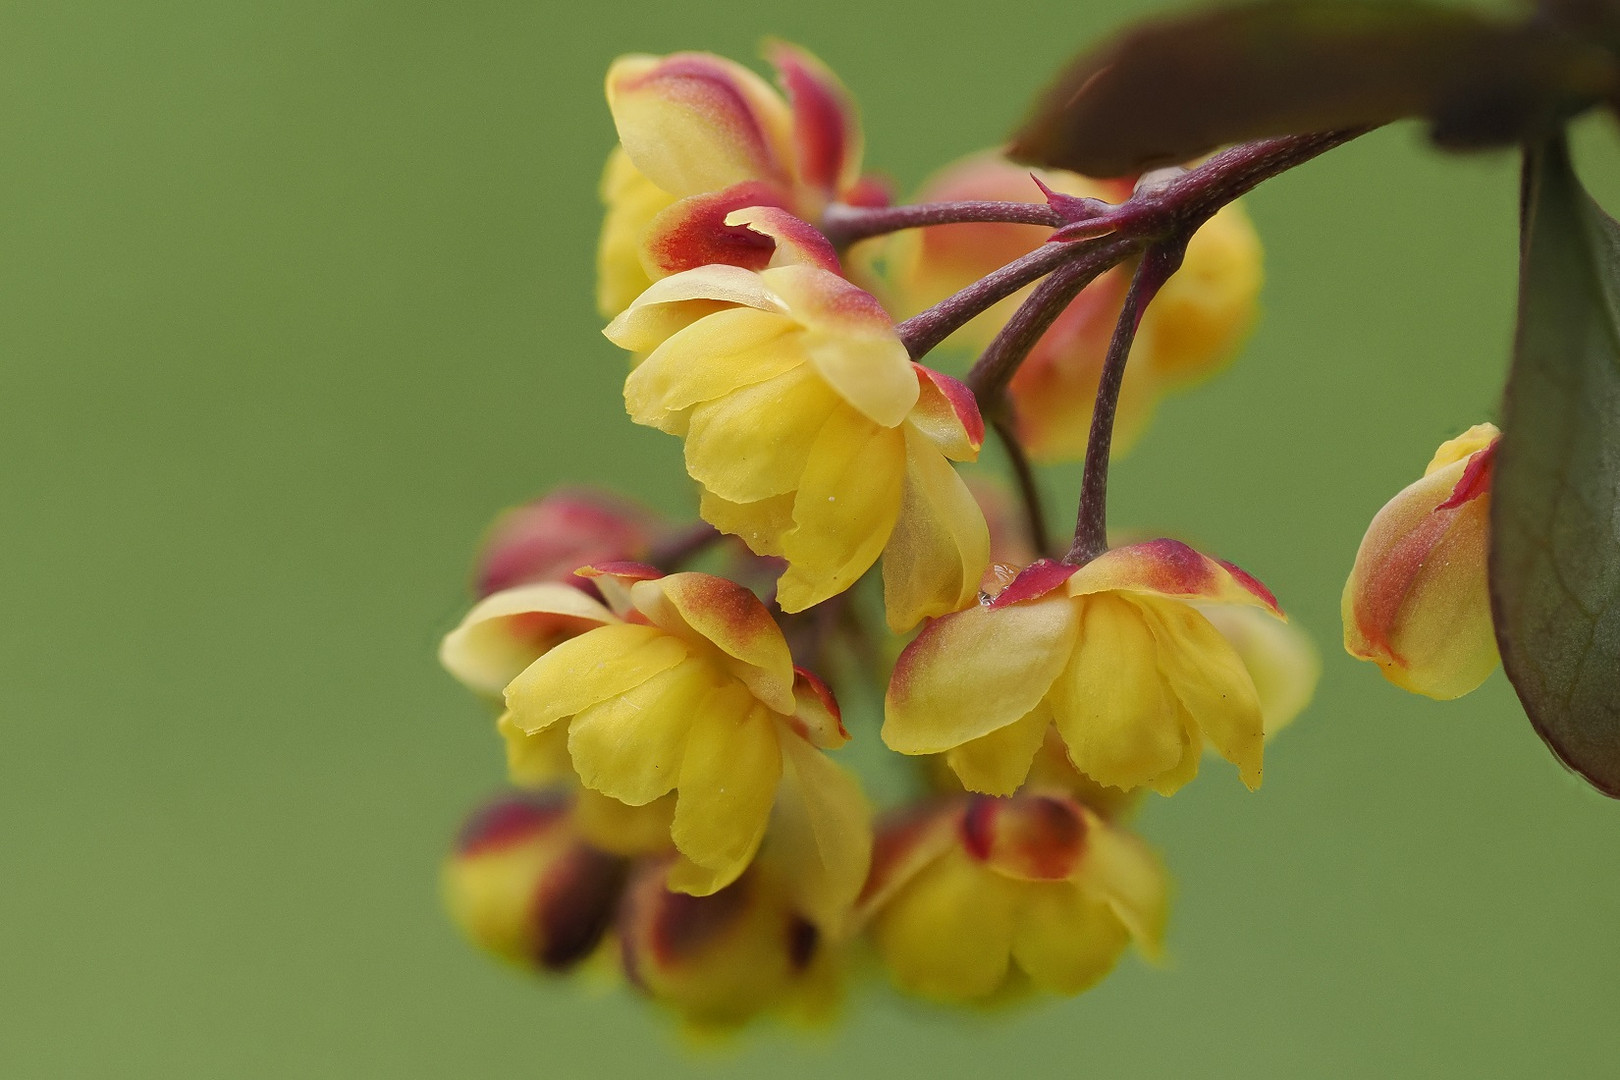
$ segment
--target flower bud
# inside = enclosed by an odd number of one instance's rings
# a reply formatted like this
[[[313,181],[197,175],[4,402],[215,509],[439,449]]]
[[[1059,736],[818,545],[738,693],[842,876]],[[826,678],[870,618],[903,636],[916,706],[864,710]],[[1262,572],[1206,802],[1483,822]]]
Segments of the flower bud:
[[[1499,430],[1483,423],[1441,446],[1422,478],[1401,491],[1377,513],[1364,536],[1342,597],[1345,649],[1353,656],[1378,663],[1386,678],[1405,689],[1446,701],[1476,689],[1497,665],[1498,656],[1490,610],[1486,568],[1491,472]]]
[[[479,598],[521,584],[558,580],[595,594],[589,582],[572,574],[580,566],[610,562],[645,560],[657,530],[657,520],[649,511],[604,492],[582,489],[560,489],[534,501],[506,511],[491,525],[477,564],[476,589]]]
[[[572,824],[568,799],[562,795],[505,797],[480,808],[466,823],[443,870],[444,899],[455,922],[473,942],[501,959],[526,967],[565,972],[594,951],[610,924],[627,874],[628,862],[585,843]]]
[[[674,1009],[690,1024],[699,1028],[731,1028],[763,1012],[784,1009],[814,1014],[825,1013],[837,997],[835,960],[816,924],[793,907],[780,883],[757,867],[719,891],[699,898],[667,888],[667,864],[651,863],[636,873],[625,895],[619,920],[621,954],[627,977],[646,995]]]

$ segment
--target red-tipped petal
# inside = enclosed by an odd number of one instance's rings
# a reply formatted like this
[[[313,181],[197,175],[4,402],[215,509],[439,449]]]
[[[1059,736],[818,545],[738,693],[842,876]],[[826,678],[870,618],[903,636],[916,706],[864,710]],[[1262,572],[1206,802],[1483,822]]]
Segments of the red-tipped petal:
[[[802,668],[794,666],[794,693],[797,709],[791,719],[793,729],[813,745],[825,749],[834,749],[849,742],[850,736],[841,719],[841,711],[829,686],[817,676]]]
[[[922,365],[913,363],[920,386],[919,399],[911,414],[910,421],[948,457],[957,461],[971,461],[976,459],[984,440],[984,423],[973,392],[961,381]]]
[[[787,197],[778,187],[763,181],[746,181],[713,193],[703,193],[680,200],[662,211],[650,224],[643,240],[643,260],[652,276],[666,276],[710,264],[727,264],[757,271],[770,265],[775,246],[771,237],[745,227],[726,223],[729,215],[745,207],[785,205]]]
[[[778,266],[801,264],[811,265],[835,274],[842,274],[842,268],[836,252],[830,243],[820,231],[792,213],[773,204],[762,204],[743,207],[728,214],[725,220],[726,227],[743,229],[774,245],[767,265]]]
[[[784,186],[790,182],[791,118],[786,105],[769,85],[748,69],[722,58],[705,53],[680,53],[665,57],[625,56],[614,62],[607,77],[607,97],[622,144],[637,168],[661,189],[680,197],[721,189],[748,180],[763,180]]]
[[[1231,564],[1203,555],[1179,540],[1161,538],[1110,550],[1083,567],[1068,583],[1071,596],[1110,591],[1140,592],[1191,600],[1244,603],[1266,608],[1279,617],[1285,617],[1272,593],[1254,577]]]
[[[1463,473],[1447,500],[1438,506],[1437,510],[1454,509],[1489,492],[1494,468],[1494,460],[1500,440],[1491,442],[1486,448],[1471,455]]]
[[[780,629],[761,601],[747,589],[727,579],[699,572],[685,572],[632,586],[631,597],[636,608],[654,625],[685,640],[711,644],[736,661],[730,668],[760,701],[781,715],[792,715],[796,707],[792,659]]]
[[[852,97],[830,70],[806,51],[782,42],[769,43],[766,56],[776,68],[792,110],[799,179],[831,197],[854,184],[858,177],[862,150],[862,136]]]
[[[630,561],[610,561],[579,567],[574,571],[577,576],[588,578],[611,577],[627,581],[651,580],[662,577],[663,571],[648,564]]]
[[[989,607],[998,608],[1044,596],[1066,583],[1079,570],[1074,566],[1048,559],[1039,559],[1027,567],[990,602]]]

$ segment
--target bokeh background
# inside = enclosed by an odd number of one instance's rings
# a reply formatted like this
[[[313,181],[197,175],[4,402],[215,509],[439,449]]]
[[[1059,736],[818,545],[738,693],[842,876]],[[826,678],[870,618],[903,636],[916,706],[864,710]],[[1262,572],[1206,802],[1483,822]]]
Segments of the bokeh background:
[[[871,163],[911,187],[939,163],[998,140],[1067,52],[1152,7],[1127,3],[671,3],[69,1],[0,6],[0,1077],[969,1077],[1031,1074],[1166,1077],[1597,1076],[1612,1068],[1620,979],[1620,810],[1563,773],[1535,739],[1500,674],[1470,698],[1444,705],[1403,695],[1338,650],[1338,591],[1366,521],[1447,436],[1494,412],[1510,338],[1515,268],[1515,168],[1509,157],[1438,158],[1411,124],[1380,132],[1266,186],[1248,201],[1267,243],[1266,316],[1241,361],[1219,382],[1172,401],[1113,483],[1117,524],[1186,534],[1261,575],[1321,642],[1327,663],[1316,705],[1270,751],[1265,789],[1251,796],[1221,767],[1140,818],[1179,881],[1168,971],[1131,960],[1091,995],[991,1019],[939,1012],[866,991],[830,1037],[757,1032],[724,1052],[695,1054],[638,1001],[509,973],[462,944],[437,907],[436,863],[466,808],[499,785],[499,754],[485,714],[434,666],[434,642],[463,609],[472,546],[492,513],[563,481],[611,484],[672,512],[690,509],[675,440],[632,428],[620,411],[623,358],[600,337],[591,301],[596,177],[613,138],[599,83],[617,52],[704,48],[747,59],[767,33],[807,43],[863,100]],[[1612,206],[1620,203],[1610,126],[1583,129],[1582,165]],[[1070,505],[1073,471],[1049,477],[1057,506]]]

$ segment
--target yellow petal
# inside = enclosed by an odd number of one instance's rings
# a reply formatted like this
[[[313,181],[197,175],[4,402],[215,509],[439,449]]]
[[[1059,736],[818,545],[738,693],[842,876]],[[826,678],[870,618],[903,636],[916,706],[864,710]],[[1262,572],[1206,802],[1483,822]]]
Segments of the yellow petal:
[[[1042,702],[1024,717],[987,734],[957,746],[947,752],[947,762],[966,789],[972,791],[1001,796],[1011,795],[1023,784],[1029,773],[1035,753],[1040,747],[1052,722],[1051,708]]]
[[[655,675],[639,685],[576,714],[568,725],[568,746],[573,765],[583,785],[633,807],[645,805],[673,790],[679,777],[684,746],[695,708],[708,696],[714,685],[713,675],[703,661],[689,660]]]
[[[971,861],[957,849],[928,866],[907,883],[879,913],[872,927],[873,939],[895,982],[907,992],[944,1001],[967,1002],[988,996],[1000,988],[1007,977],[1020,886]]]
[[[1501,436],[1501,432],[1493,423],[1484,423],[1473,426],[1461,435],[1447,441],[1440,446],[1425,469],[1424,475],[1428,476],[1453,463],[1467,459],[1479,451],[1487,448]]]
[[[833,410],[848,408],[815,372],[807,366],[797,366],[760,383],[736,389],[717,400],[702,403],[692,410],[685,448],[687,473],[711,492],[731,502],[747,503],[794,491],[800,484],[811,449]]]
[[[1246,606],[1209,604],[1195,606],[1234,648],[1253,680],[1260,707],[1265,737],[1268,741],[1297,717],[1311,701],[1321,673],[1321,657],[1310,636],[1296,624],[1280,622],[1259,609]]]
[[[1176,704],[1159,669],[1155,639],[1139,609],[1116,595],[1098,594],[1084,599],[1081,634],[1070,665],[1052,686],[1051,699],[1055,720],[1076,768],[1103,784],[1127,789],[1149,783],[1181,762],[1186,748]]]
[[[510,588],[481,599],[441,642],[439,660],[452,675],[474,691],[497,696],[511,680],[565,633],[580,633],[597,625],[618,621],[606,608],[572,585],[548,582]]]
[[[783,765],[775,718],[738,684],[715,691],[695,714],[687,742],[672,833],[677,850],[694,866],[708,872],[700,883],[687,874],[677,883],[672,873],[671,888],[706,895],[689,887],[695,884],[711,893],[731,882],[747,867],[764,834]]]
[[[843,405],[833,410],[813,443],[794,504],[795,528],[783,538],[783,550],[790,566],[778,582],[778,604],[787,612],[798,612],[847,589],[875,562],[891,532],[898,514],[905,457],[904,438],[898,429],[881,428],[851,408]]]
[[[655,625],[683,640],[696,651],[706,651],[759,700],[778,713],[791,714],[795,709],[793,660],[780,628],[764,605],[750,590],[728,579],[704,573],[686,572],[635,583],[631,589],[631,599],[637,610]]]
[[[634,687],[685,659],[688,651],[681,642],[654,627],[620,624],[602,627],[559,644],[526,668],[506,687],[506,702],[518,727],[531,733]]]
[[[870,420],[883,427],[894,427],[901,423],[919,399],[920,389],[909,355],[890,318],[876,298],[833,272],[803,264],[768,269],[761,274],[762,281],[785,301],[805,329],[801,340],[807,356],[826,381],[847,401]]]
[[[1196,610],[1185,603],[1138,598],[1139,609],[1146,613],[1158,646],[1159,666],[1173,691],[1197,727],[1221,755],[1239,767],[1243,782],[1252,790],[1261,783],[1264,731],[1259,700],[1246,666],[1226,639]]]
[[[622,56],[611,65],[606,83],[607,100],[622,144],[638,168],[655,184],[674,195],[683,196],[718,190],[751,179],[787,181],[792,154],[792,118],[786,104],[763,79],[736,63],[709,54],[683,53],[665,57],[638,55]]]
[[[789,312],[786,303],[767,288],[759,274],[741,267],[715,263],[679,273],[654,282],[603,330],[604,335],[616,345],[633,353],[649,353],[673,334],[707,316],[733,306],[742,306],[780,314]]]
[[[996,609],[977,604],[929,624],[899,657],[886,696],[882,740],[892,749],[905,754],[941,753],[993,732],[1031,713],[1068,663],[1079,628],[1074,603],[1060,593],[1043,598]]]
[[[588,788],[581,788],[575,793],[572,820],[581,837],[599,850],[625,856],[660,854],[671,850],[670,831],[676,799],[672,794],[640,806],[632,806]],[[562,725],[555,725],[550,731],[564,732]]]
[[[566,726],[554,724],[532,734],[524,732],[516,723],[510,712],[503,712],[497,722],[497,729],[505,744],[508,780],[516,786],[534,788],[545,786],[573,774],[567,746],[568,738]]]
[[[1140,839],[1091,816],[1088,820],[1086,856],[1074,878],[1087,890],[1104,899],[1128,931],[1139,949],[1151,960],[1161,955],[1168,910],[1168,884],[1165,870],[1156,856]]]
[[[673,333],[630,373],[623,387],[627,411],[634,422],[667,430],[674,426],[671,417],[704,402],[712,401],[737,389],[768,380],[805,362],[802,353],[785,345],[784,336],[797,325],[781,315],[745,307],[736,307],[712,313]]]
[[[1106,903],[1088,894],[1069,882],[1034,882],[1026,886],[1012,946],[1013,958],[1039,988],[1052,993],[1072,996],[1092,987],[1110,971],[1130,939],[1124,926]]]
[[[820,751],[792,732],[784,732],[780,738],[783,756],[782,790],[771,823],[767,849],[785,868],[798,909],[811,919],[826,936],[842,937],[853,905],[865,882],[872,856],[872,827],[869,806],[857,780]]]
[[[883,554],[884,603],[888,626],[897,633],[905,632],[925,617],[935,617],[959,610],[973,600],[990,559],[990,535],[982,512],[967,486],[936,446],[908,422],[902,429],[905,433],[906,461],[899,515]]]
[[[603,318],[614,318],[652,283],[641,263],[642,239],[654,218],[673,202],[673,197],[650,182],[635,167],[622,147],[615,147],[609,156],[599,188],[601,200],[606,208],[597,254],[597,307]]]
[[[739,537],[756,555],[779,556],[783,554],[783,536],[794,527],[792,517],[794,494],[788,494],[748,503],[733,503],[705,490],[700,493],[699,515],[721,532]]]

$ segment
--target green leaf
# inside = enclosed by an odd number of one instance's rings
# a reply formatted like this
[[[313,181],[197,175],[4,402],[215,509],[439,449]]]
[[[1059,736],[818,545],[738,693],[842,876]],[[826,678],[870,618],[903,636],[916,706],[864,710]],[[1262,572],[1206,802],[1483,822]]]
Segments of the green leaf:
[[[1505,668],[1536,730],[1559,758],[1605,793],[1620,798],[1620,227],[1591,200],[1575,177],[1562,139],[1525,154],[1519,323],[1492,490],[1490,582],[1497,637]]]
[[[1015,160],[1103,177],[1130,174],[1144,168],[1187,161],[1225,144],[1264,137],[1374,125],[1416,115],[1429,119],[1436,141],[1453,146],[1505,145],[1546,136],[1567,116],[1617,92],[1620,67],[1613,52],[1583,35],[1558,28],[1548,20],[1508,22],[1452,7],[1385,0],[1270,0],[1138,25],[1096,52],[1076,58],[1042,97],[1009,149]]]

